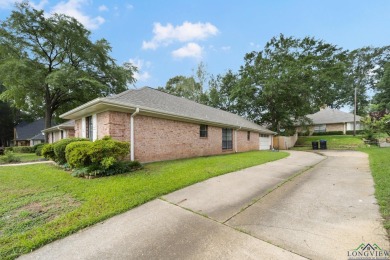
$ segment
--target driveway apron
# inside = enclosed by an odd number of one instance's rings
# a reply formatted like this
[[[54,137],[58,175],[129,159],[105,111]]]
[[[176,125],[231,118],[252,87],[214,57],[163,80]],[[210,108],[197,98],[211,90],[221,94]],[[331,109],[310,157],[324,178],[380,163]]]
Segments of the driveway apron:
[[[389,250],[389,244],[382,223],[378,205],[374,196],[374,183],[370,172],[367,154],[353,151],[337,152],[328,151],[323,153],[329,158],[313,169],[298,177],[293,181],[279,188],[227,222],[227,225],[240,229],[256,237],[288,250],[312,259],[348,259],[348,253],[363,243],[378,244],[383,250]]]

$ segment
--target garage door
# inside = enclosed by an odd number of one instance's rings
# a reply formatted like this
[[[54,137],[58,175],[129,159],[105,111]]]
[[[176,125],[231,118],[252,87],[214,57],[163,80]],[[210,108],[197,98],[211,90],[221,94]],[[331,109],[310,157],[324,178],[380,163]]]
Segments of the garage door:
[[[259,139],[259,149],[262,150],[269,150],[271,146],[271,136],[266,134],[260,134]]]

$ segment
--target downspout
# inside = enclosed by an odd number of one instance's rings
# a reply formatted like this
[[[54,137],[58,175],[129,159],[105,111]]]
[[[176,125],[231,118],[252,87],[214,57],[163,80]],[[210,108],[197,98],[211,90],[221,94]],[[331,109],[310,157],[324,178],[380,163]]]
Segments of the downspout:
[[[131,161],[134,161],[134,129],[134,118],[139,112],[140,111],[138,107],[137,107],[135,112],[131,115],[130,122],[130,134],[131,138],[130,143],[130,156]]]
[[[235,136],[234,140],[235,144],[235,153],[239,152],[238,151],[238,147],[237,149],[238,144],[237,135],[237,131],[241,129],[243,127],[240,126],[239,128],[235,130]]]

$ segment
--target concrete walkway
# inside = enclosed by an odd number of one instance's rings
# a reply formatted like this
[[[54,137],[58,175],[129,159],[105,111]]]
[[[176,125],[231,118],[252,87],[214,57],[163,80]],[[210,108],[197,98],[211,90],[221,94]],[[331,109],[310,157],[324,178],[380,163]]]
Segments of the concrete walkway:
[[[4,164],[0,164],[0,167],[15,166],[31,165],[34,164],[40,164],[55,163],[52,161],[36,161],[32,162],[24,162],[20,163]]]
[[[302,259],[306,258],[323,259],[346,259],[348,250],[355,248],[362,243],[375,243],[387,249],[388,244],[373,193],[373,182],[368,167],[367,155],[357,152],[342,153],[334,152],[326,152],[326,157],[311,153],[291,151],[291,157],[214,178],[183,189],[153,201],[41,248],[30,254],[20,257],[24,259]],[[297,173],[302,173],[293,179]]]

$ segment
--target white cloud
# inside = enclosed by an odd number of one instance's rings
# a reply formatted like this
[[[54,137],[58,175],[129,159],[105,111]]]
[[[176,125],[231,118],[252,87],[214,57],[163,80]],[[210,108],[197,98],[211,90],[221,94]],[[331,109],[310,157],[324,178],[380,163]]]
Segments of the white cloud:
[[[107,6],[105,5],[100,5],[98,9],[100,11],[108,11],[109,10]]]
[[[42,0],[37,4],[33,3],[35,2],[30,1],[29,3],[34,9],[39,10],[43,10],[43,8],[50,2],[47,0]]]
[[[14,3],[16,3],[16,1],[12,0],[0,0],[0,8],[3,9],[8,9],[13,7]]]
[[[126,4],[126,8],[130,10],[131,10],[135,7],[134,6],[130,4]]]
[[[231,48],[231,46],[222,46],[221,49],[223,51],[229,51]]]
[[[144,41],[142,47],[144,49],[155,49],[162,45],[168,45],[176,41],[182,42],[186,42],[198,40],[203,40],[211,36],[215,35],[219,32],[216,26],[215,26],[210,23],[196,23],[184,22],[183,24],[178,26],[174,26],[169,23],[165,26],[155,22],[153,30],[154,35],[151,41]]]
[[[59,13],[67,15],[73,17],[79,21],[81,23],[88,29],[96,29],[102,24],[106,21],[105,20],[102,16],[91,17],[83,13],[81,9],[83,5],[85,5],[89,3],[89,1],[85,0],[69,0],[66,2],[62,1],[56,5],[52,8],[51,13]]]
[[[145,81],[152,77],[151,76],[149,72],[142,69],[145,68],[150,68],[151,66],[151,62],[147,61],[145,62],[144,60],[137,58],[133,58],[135,59],[129,59],[130,64],[131,63],[138,68],[138,72],[134,73],[134,77],[138,80],[136,81]]]
[[[260,44],[256,44],[253,42],[251,42],[249,43],[251,47],[260,48],[261,47]]]
[[[196,43],[190,42],[183,47],[176,50],[172,52],[173,57],[178,58],[186,58],[186,57],[190,58],[201,59],[202,57],[203,52],[203,48],[199,45]]]

